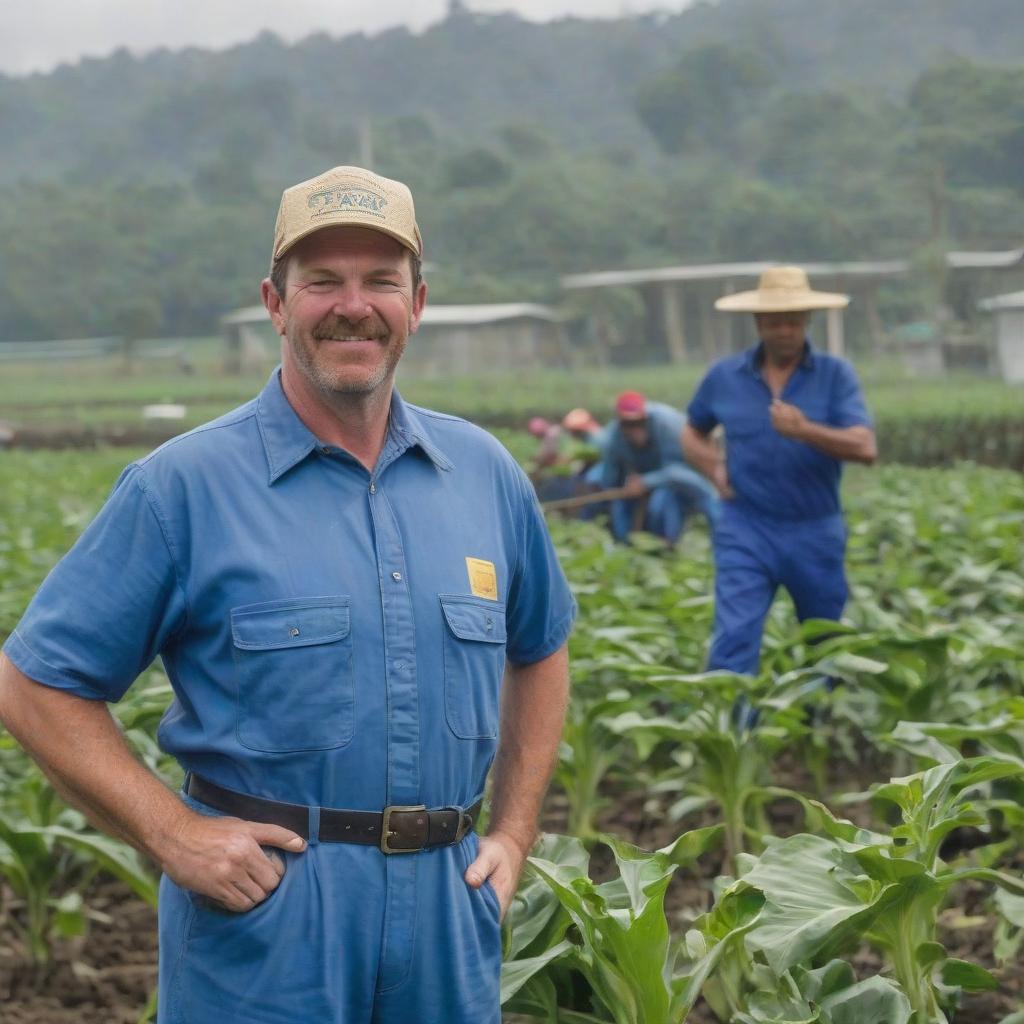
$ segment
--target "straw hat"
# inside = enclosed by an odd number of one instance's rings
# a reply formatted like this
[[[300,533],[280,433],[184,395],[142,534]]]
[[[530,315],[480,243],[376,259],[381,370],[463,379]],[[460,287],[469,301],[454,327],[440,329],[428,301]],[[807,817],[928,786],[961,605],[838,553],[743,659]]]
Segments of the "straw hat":
[[[781,266],[768,269],[761,274],[757,289],[724,296],[715,302],[715,308],[720,311],[761,313],[807,311],[822,309],[836,309],[846,307],[851,299],[845,294],[811,291],[806,271],[796,266]]]

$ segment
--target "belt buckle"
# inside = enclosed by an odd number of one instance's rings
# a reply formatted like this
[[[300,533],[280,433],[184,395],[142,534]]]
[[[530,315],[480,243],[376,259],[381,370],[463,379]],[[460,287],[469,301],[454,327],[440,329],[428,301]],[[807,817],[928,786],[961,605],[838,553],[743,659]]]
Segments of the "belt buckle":
[[[396,812],[407,812],[426,811],[426,805],[391,805],[384,808],[380,844],[381,851],[387,855],[417,852],[424,847],[402,848],[393,848],[390,844],[390,836],[398,834],[390,830],[390,819],[392,814]]]

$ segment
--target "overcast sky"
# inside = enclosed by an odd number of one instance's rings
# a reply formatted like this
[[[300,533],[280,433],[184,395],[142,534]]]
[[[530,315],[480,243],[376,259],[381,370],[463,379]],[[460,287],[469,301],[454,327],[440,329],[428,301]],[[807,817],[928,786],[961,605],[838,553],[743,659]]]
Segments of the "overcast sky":
[[[286,0],[140,0],[0,0],[0,73],[17,74],[49,70],[60,63],[73,62],[84,56],[105,56],[122,45],[139,54],[162,46],[179,49],[190,44],[219,50],[251,38],[266,28],[291,42],[320,30],[338,37],[360,31],[371,33],[402,24],[417,31],[445,16],[449,0]],[[513,9],[532,20],[547,20],[570,14],[586,17],[614,17],[654,10],[680,10],[693,0],[468,0],[467,6],[476,11],[491,12]]]

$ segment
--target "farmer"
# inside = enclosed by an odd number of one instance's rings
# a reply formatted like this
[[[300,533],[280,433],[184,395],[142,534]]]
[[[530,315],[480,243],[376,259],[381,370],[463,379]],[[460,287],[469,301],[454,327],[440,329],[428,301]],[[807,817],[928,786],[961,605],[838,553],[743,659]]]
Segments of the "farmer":
[[[719,503],[714,491],[701,476],[685,463],[679,435],[686,420],[679,412],[664,404],[647,401],[640,392],[628,391],[619,395],[616,404],[616,418],[607,435],[603,463],[602,487],[606,489],[624,487],[628,495],[611,502],[611,528],[616,540],[625,541],[638,519],[643,529],[660,537],[672,547],[681,535],[687,516],[694,511],[702,513],[710,525],[716,521]]]
[[[284,191],[277,220],[270,277],[262,282],[263,299],[282,344],[282,364],[255,400],[128,466],[98,517],[48,577],[6,645],[0,676],[0,717],[62,792],[98,825],[130,842],[160,866],[160,1022],[328,1023],[499,1022],[500,918],[512,899],[556,753],[567,695],[566,641],[575,609],[528,481],[491,436],[464,421],[407,405],[392,386],[397,363],[423,312],[427,289],[420,279],[421,241],[408,188],[359,168],[339,167]],[[183,797],[172,793],[131,756],[104,702],[116,701],[159,653],[176,696],[160,727],[160,743],[187,770]],[[486,775],[496,755],[488,836],[474,834]]]
[[[708,667],[756,675],[764,622],[778,586],[788,590],[800,621],[810,618],[839,619],[847,597],[844,562],[846,532],[840,506],[839,489],[842,461],[872,463],[876,456],[875,438],[857,378],[849,363],[813,349],[806,335],[811,310],[845,307],[850,299],[844,295],[812,291],[803,269],[779,266],[763,273],[756,290],[725,296],[714,304],[720,310],[753,313],[760,342],[752,349],[714,363],[690,402],[681,440],[689,461],[713,482],[724,502],[715,533],[715,620]],[[709,435],[718,424],[724,428],[726,457]]]

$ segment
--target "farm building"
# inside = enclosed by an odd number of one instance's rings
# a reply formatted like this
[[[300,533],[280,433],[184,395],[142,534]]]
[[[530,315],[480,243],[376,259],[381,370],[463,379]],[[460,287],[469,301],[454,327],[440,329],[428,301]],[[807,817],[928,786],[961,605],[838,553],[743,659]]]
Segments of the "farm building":
[[[469,305],[427,305],[418,331],[410,339],[402,363],[402,376],[434,377],[499,372],[567,363],[561,320],[554,310],[542,305],[523,303]],[[263,305],[236,310],[221,319],[221,327],[227,348],[227,367],[235,371],[246,365],[264,365],[276,349],[276,340]]]
[[[1002,378],[1008,383],[1024,383],[1024,290],[986,299],[979,303],[979,309],[994,314],[995,320],[996,355]]]

